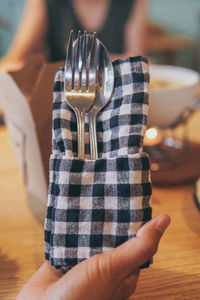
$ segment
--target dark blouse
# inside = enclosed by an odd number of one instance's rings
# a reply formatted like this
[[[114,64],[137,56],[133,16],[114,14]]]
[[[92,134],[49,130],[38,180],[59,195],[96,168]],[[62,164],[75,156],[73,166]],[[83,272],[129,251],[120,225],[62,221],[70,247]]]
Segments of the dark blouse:
[[[76,16],[72,4],[72,0],[46,0],[47,10],[48,14],[49,32],[47,40],[47,44],[49,49],[49,57],[50,61],[56,61],[65,59],[66,55],[66,44],[69,37],[69,34],[72,29],[75,31],[75,35],[80,29],[83,33],[84,30]],[[111,0],[111,4],[109,10],[108,15],[104,24],[100,31],[97,31],[97,35],[100,40],[104,43],[107,48],[109,52],[116,53],[123,53],[124,37],[123,39],[124,27],[129,17],[132,7],[134,0]]]

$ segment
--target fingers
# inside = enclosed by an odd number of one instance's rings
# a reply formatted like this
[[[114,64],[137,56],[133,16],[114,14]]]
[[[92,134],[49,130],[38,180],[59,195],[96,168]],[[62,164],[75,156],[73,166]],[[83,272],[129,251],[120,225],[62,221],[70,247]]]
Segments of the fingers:
[[[152,233],[156,234],[156,239],[157,237],[158,242],[169,225],[171,221],[170,217],[167,215],[158,215],[141,227],[137,233],[136,237],[139,238],[143,236],[141,235],[146,235],[149,230],[151,230],[152,232]],[[152,230],[154,226],[154,230],[152,231]]]
[[[110,251],[112,269],[114,273],[117,272],[122,276],[122,278],[127,276],[133,272],[137,268],[142,265],[152,257],[156,253],[160,239],[162,235],[170,223],[170,217],[166,215],[159,215],[151,220],[141,227],[137,234],[135,238],[133,238],[115,249],[111,253]]]
[[[28,281],[22,289],[17,296],[16,300],[37,299],[38,299],[42,298],[43,294],[45,294],[46,289],[52,284],[59,280],[63,275],[63,274],[50,265],[48,261],[42,264],[42,265],[38,270]]]
[[[139,278],[140,270],[136,269],[133,273],[124,280],[122,284],[122,291],[123,289],[122,294],[124,299],[127,298],[133,294],[136,289],[137,283]]]
[[[50,266],[50,262],[47,261],[43,263],[39,270],[40,270],[40,275],[42,278],[45,274],[45,281],[49,280],[47,281],[51,282],[55,282],[63,276],[63,273],[59,270],[58,270],[54,267],[51,265]]]

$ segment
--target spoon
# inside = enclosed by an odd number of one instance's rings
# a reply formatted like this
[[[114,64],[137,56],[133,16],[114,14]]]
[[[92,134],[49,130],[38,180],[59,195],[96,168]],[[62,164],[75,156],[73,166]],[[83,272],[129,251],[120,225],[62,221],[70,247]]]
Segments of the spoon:
[[[98,63],[98,67],[96,87],[96,96],[92,106],[87,112],[89,120],[89,124],[90,148],[90,155],[92,161],[98,159],[97,137],[96,130],[96,119],[99,112],[108,102],[112,96],[114,84],[114,73],[113,66],[111,61],[107,50],[102,42],[97,39],[99,43],[98,52],[98,57],[97,59]],[[92,35],[88,35],[88,39],[92,39]]]

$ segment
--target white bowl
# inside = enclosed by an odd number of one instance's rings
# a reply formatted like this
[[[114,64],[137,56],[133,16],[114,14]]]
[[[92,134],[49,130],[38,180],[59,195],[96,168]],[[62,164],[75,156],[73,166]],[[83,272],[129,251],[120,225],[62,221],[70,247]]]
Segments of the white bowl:
[[[149,106],[149,112],[148,125],[151,126],[167,127],[171,125],[180,115],[185,109],[193,104],[196,94],[197,86],[199,82],[199,73],[195,71],[188,69],[180,67],[165,65],[150,65],[150,80],[162,80],[171,81],[178,84],[177,86],[169,87],[161,87],[153,89],[150,89]]]

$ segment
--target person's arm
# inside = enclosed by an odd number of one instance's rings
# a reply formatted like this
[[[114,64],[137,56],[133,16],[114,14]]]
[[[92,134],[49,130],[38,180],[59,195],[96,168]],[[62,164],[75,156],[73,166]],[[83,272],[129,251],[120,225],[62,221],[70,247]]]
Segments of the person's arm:
[[[16,69],[20,66],[26,61],[30,54],[37,50],[44,40],[47,34],[48,26],[47,12],[46,9],[45,0],[27,0],[25,7],[23,16],[19,27],[17,31],[10,47],[7,53],[0,61],[0,71],[6,71],[6,69]]]
[[[145,55],[146,53],[147,32],[148,28],[148,4],[147,0],[135,0],[133,6],[130,16],[130,17],[127,23],[124,31],[125,39],[124,38],[125,44],[125,52],[128,56]]]

